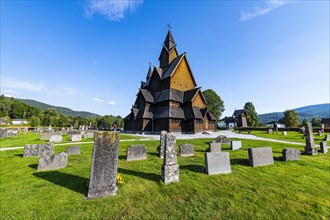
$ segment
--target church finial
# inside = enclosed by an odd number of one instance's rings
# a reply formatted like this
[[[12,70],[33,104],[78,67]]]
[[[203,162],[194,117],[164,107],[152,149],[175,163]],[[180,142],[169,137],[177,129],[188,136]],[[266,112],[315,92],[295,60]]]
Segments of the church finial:
[[[167,24],[168,28],[168,31],[170,31],[172,27],[170,24],[170,21],[168,25]]]

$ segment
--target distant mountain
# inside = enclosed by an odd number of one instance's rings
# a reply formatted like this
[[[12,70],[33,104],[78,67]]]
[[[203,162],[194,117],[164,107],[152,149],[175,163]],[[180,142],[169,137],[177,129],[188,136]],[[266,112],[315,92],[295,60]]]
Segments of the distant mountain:
[[[325,103],[327,104],[320,104],[307,106],[294,109],[298,114],[301,122],[305,118],[309,121],[311,121],[313,117],[314,118],[330,118],[330,103]],[[258,115],[260,123],[264,124],[272,121],[276,121],[280,119],[284,116],[283,112],[276,112],[272,113],[260,114]]]
[[[86,118],[91,117],[96,117],[100,116],[100,115],[89,112],[83,111],[75,111],[71,109],[63,107],[54,106],[50,105],[40,102],[34,100],[26,99],[16,99],[19,101],[34,107],[41,109],[42,111],[53,108],[54,109],[60,114],[67,115],[65,116],[82,117]]]

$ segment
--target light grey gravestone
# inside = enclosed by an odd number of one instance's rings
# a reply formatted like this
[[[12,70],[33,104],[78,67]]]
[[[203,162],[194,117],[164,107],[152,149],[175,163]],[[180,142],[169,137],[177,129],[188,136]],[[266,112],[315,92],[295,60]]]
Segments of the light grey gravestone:
[[[164,158],[161,172],[161,176],[165,184],[171,184],[169,183],[179,182],[179,166],[177,163],[176,142],[176,138],[174,134],[172,133],[167,133],[165,136],[165,145]]]
[[[221,152],[221,143],[216,142],[212,142],[210,143],[209,144],[209,151],[212,152]]]
[[[330,141],[330,135],[326,135],[324,140],[326,141]]]
[[[249,158],[249,162],[250,166],[254,167],[267,165],[274,164],[274,162],[272,152],[272,148],[270,147],[261,147],[259,148],[249,148],[248,150]]]
[[[61,143],[63,139],[64,138],[60,135],[52,135],[50,138],[49,142],[57,143]]]
[[[7,130],[7,137],[17,137],[18,133],[18,131],[16,130]]]
[[[321,142],[320,143],[320,152],[325,154],[329,151],[328,150],[327,142],[325,141]]]
[[[282,134],[285,136],[287,136],[287,131],[282,131]]]
[[[190,144],[182,144],[179,146],[180,156],[187,157],[194,156],[194,149],[192,145]]]
[[[282,159],[283,161],[287,161],[300,160],[300,150],[295,148],[286,148],[282,150]]]
[[[229,143],[229,139],[225,136],[223,135],[219,135],[216,139],[211,142],[222,143]]]
[[[268,129],[268,134],[273,134],[273,129]]]
[[[238,150],[242,148],[241,141],[231,141],[231,148],[229,149],[234,150]]]
[[[0,138],[6,138],[7,136],[7,129],[0,129]]]
[[[71,135],[71,141],[81,141],[82,137],[80,133],[79,135]]]
[[[87,198],[98,198],[117,194],[116,180],[118,169],[118,163],[119,141],[119,132],[96,132],[95,136],[90,175],[89,187],[88,189]]]
[[[226,174],[231,173],[231,166],[230,161],[229,152],[216,152],[212,153],[210,152],[206,152],[204,153],[205,163],[205,172],[209,175],[222,174]]]
[[[47,143],[45,144],[33,144],[25,145],[24,149],[24,153],[23,157],[30,157],[37,156],[39,157],[53,155],[54,153],[54,144],[52,143]]]
[[[163,159],[164,157],[165,141],[165,137],[167,133],[167,131],[161,131],[160,135],[160,139],[159,154],[160,158]]]
[[[41,133],[40,138],[40,140],[45,140],[49,141],[51,137],[52,136],[56,134],[53,132],[43,132],[45,133]]]
[[[314,138],[313,129],[311,123],[309,122],[308,121],[305,125],[306,130],[305,137],[306,135],[306,139],[305,154],[308,155],[316,155],[318,152],[316,145],[315,147]]]
[[[126,157],[127,161],[142,160],[148,159],[147,158],[147,151],[145,145],[141,144],[142,145],[132,145],[128,148],[126,150]]]
[[[77,146],[71,146],[66,149],[66,154],[70,155],[74,155],[82,153],[81,152],[81,148]]]
[[[64,168],[67,166],[67,160],[68,156],[66,153],[62,152],[61,153],[52,155],[44,156],[39,159],[39,163],[37,169],[38,170],[53,170],[57,169]]]
[[[89,132],[84,134],[84,138],[94,138],[94,133],[93,132]]]

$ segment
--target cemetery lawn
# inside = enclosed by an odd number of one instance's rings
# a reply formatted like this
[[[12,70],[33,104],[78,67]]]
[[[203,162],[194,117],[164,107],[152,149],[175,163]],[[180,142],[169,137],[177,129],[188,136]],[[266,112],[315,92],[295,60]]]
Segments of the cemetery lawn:
[[[39,144],[45,143],[49,142],[45,140],[40,140],[40,134],[36,134],[32,132],[30,132],[26,135],[21,132],[20,131],[17,137],[9,137],[2,139],[0,139],[0,148],[15,147],[23,146],[27,144]],[[121,140],[136,139],[141,139],[144,137],[128,134],[121,134]],[[69,136],[65,135],[63,135],[63,139],[62,143],[69,143],[73,144],[75,142],[71,142]],[[88,139],[82,138],[82,140],[78,142],[92,142],[94,141],[93,137]]]
[[[204,163],[204,153],[208,148],[208,142],[213,139],[196,139],[192,140],[177,140],[177,146],[182,143],[192,143],[195,149],[195,156],[185,158],[177,156],[180,167],[180,183],[166,185],[162,182],[160,174],[162,162],[156,151],[159,141],[120,142],[119,167],[118,171],[124,179],[125,183],[119,186],[118,195],[99,199],[87,200],[84,195],[87,191],[93,144],[79,144],[83,152],[79,155],[69,155],[67,168],[51,171],[36,171],[39,158],[23,158],[23,149],[0,152],[1,178],[0,216],[4,219],[329,219],[330,215],[330,154],[319,154],[315,156],[309,156],[301,155],[301,161],[282,162],[278,160],[284,147],[294,147],[303,150],[303,146],[292,145],[262,141],[242,140],[243,150],[229,151],[229,144],[223,146],[223,151],[230,152],[232,170],[231,174],[209,176],[203,173]],[[248,165],[248,156],[247,147],[269,146],[273,148],[274,165],[253,168]],[[134,144],[143,143],[147,146],[148,160],[127,162],[125,158],[127,146]],[[67,146],[55,146],[55,153],[64,152]]]

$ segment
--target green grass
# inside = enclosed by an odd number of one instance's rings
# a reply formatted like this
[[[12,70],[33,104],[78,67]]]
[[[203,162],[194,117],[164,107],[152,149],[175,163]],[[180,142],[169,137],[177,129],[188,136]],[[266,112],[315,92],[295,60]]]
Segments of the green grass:
[[[27,144],[39,144],[45,143],[49,142],[45,140],[40,140],[40,134],[36,134],[32,132],[30,132],[26,135],[21,132],[20,131],[17,137],[9,137],[2,139],[0,139],[0,148],[4,148],[13,147],[23,146]],[[122,140],[133,139],[140,139],[144,137],[126,134],[121,134],[121,138]],[[70,141],[70,137],[67,135],[63,135],[63,139],[62,143],[75,143]],[[93,138],[82,138],[82,140],[78,142],[93,142]]]
[[[256,136],[266,138],[275,139],[292,142],[298,142],[305,143],[306,140],[302,138],[302,134],[298,132],[291,131],[287,131],[287,135],[285,137],[279,130],[278,134],[268,134],[268,132],[262,131],[251,131],[251,134]],[[317,133],[314,133],[314,138],[315,144],[319,144],[319,142],[323,141],[325,137],[326,134],[330,134],[329,132],[326,132],[321,135],[320,137]]]
[[[160,176],[162,161],[157,155],[156,149],[160,141],[152,141],[120,142],[119,171],[126,183],[119,186],[118,195],[112,197],[90,200],[85,199],[91,164],[92,143],[80,145],[83,152],[79,155],[69,155],[68,168],[45,172],[36,172],[38,158],[22,158],[23,149],[11,151],[2,151],[0,156],[1,168],[1,181],[0,216],[4,219],[329,219],[330,215],[330,174],[329,154],[319,154],[315,156],[308,156],[302,155],[300,161],[283,162],[276,159],[281,156],[282,149],[286,147],[296,147],[303,151],[303,146],[293,146],[285,144],[250,140],[242,140],[243,149],[238,151],[230,151],[232,174],[209,176],[203,173],[204,163],[204,153],[208,147],[208,143],[212,139],[197,139],[193,140],[177,140],[177,146],[182,143],[192,143],[195,148],[195,156],[187,158],[178,157],[178,162],[180,166],[180,183],[164,185]],[[254,168],[247,166],[248,160],[247,147],[272,146],[275,165]],[[148,160],[129,162],[125,160],[126,148],[133,143],[143,143],[147,146]],[[55,153],[64,152],[67,146],[56,146]],[[223,151],[229,151],[229,145],[223,145]]]

